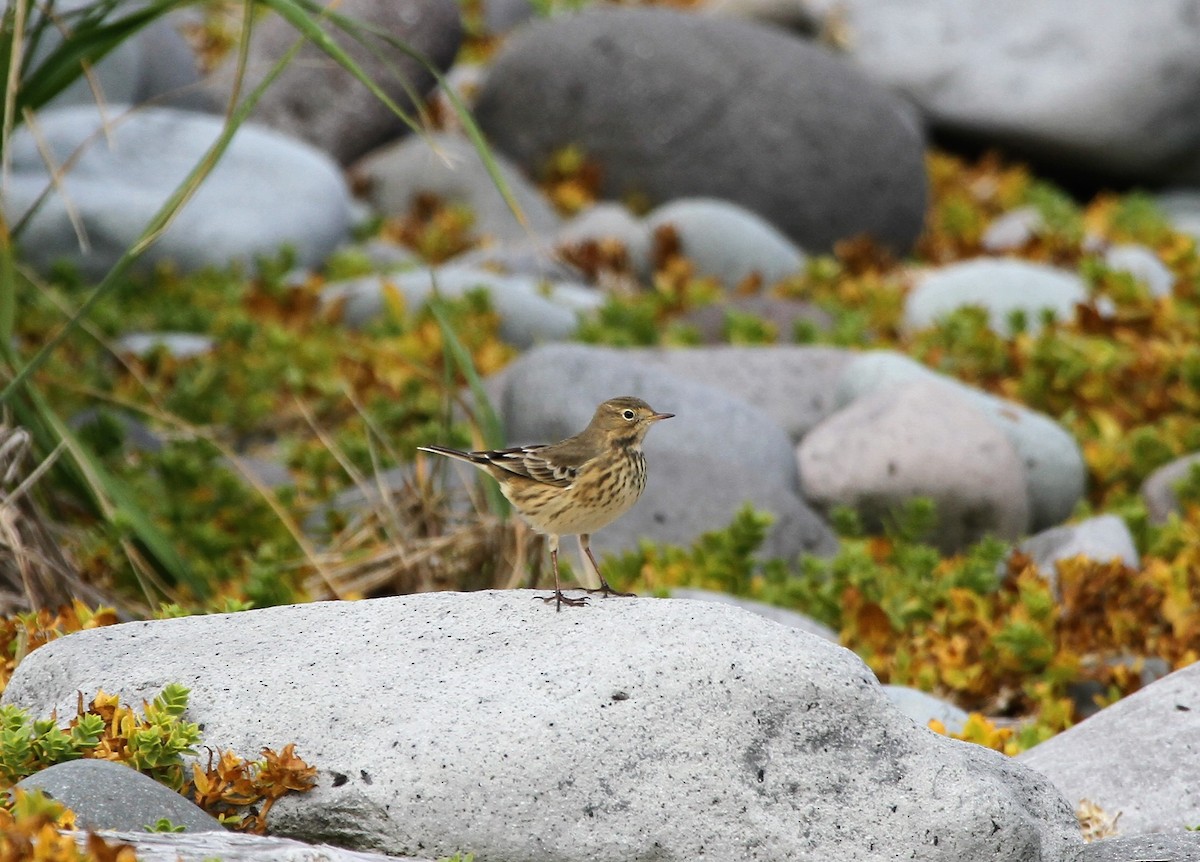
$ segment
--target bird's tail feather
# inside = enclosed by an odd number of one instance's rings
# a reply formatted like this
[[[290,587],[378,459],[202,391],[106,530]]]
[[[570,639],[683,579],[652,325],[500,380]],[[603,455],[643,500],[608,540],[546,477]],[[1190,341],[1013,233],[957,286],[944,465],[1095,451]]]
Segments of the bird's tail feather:
[[[442,446],[431,445],[429,446],[418,446],[418,450],[446,456],[458,460],[477,465],[486,464],[486,459],[474,453],[466,452]]]

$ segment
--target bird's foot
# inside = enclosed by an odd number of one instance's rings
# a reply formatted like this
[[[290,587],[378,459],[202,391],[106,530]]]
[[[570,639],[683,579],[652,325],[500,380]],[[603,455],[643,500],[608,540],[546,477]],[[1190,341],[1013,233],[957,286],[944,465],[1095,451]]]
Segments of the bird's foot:
[[[588,594],[601,593],[603,598],[614,597],[636,597],[636,593],[620,592],[614,589],[606,582],[602,580],[602,585],[598,588],[585,590]]]
[[[556,611],[561,611],[561,607],[564,605],[571,607],[581,607],[586,605],[589,600],[585,597],[575,598],[569,597],[557,589],[554,593],[549,596],[536,596],[535,599],[540,599],[546,603],[556,602]]]

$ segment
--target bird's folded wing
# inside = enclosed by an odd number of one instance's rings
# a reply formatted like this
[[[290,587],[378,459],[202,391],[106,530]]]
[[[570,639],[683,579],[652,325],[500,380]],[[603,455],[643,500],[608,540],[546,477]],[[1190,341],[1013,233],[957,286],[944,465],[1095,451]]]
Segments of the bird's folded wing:
[[[546,446],[528,446],[511,449],[501,450],[488,453],[490,463],[512,473],[546,484],[566,488],[574,482],[579,472],[579,465],[571,463],[556,463]]]

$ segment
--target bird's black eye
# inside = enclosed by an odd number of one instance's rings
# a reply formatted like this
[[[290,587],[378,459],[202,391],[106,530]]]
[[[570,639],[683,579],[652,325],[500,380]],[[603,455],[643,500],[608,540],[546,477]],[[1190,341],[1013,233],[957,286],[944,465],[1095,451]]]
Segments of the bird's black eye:
[[[623,418],[629,421],[631,421],[635,418],[635,414],[633,410],[629,409],[625,409],[622,413]]]

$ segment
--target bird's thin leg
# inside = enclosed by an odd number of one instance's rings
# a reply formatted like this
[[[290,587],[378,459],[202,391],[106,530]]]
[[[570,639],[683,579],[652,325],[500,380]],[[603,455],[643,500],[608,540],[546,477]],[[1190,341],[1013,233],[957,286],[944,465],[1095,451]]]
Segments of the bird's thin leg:
[[[590,548],[590,534],[579,534],[578,539],[581,550],[591,562],[594,570],[602,583],[599,589],[587,589],[586,592],[591,593],[601,592],[605,598],[612,596],[625,597],[635,597],[635,593],[624,593],[614,590],[608,583],[601,572],[595,557]]]
[[[566,597],[561,591],[557,559],[558,553],[558,536],[550,534],[549,539],[550,553],[555,584],[555,591],[551,596],[543,597],[537,597],[548,603],[552,601],[556,602],[556,612],[560,612],[563,605],[578,607],[586,605],[587,599],[583,597],[579,598]]]

